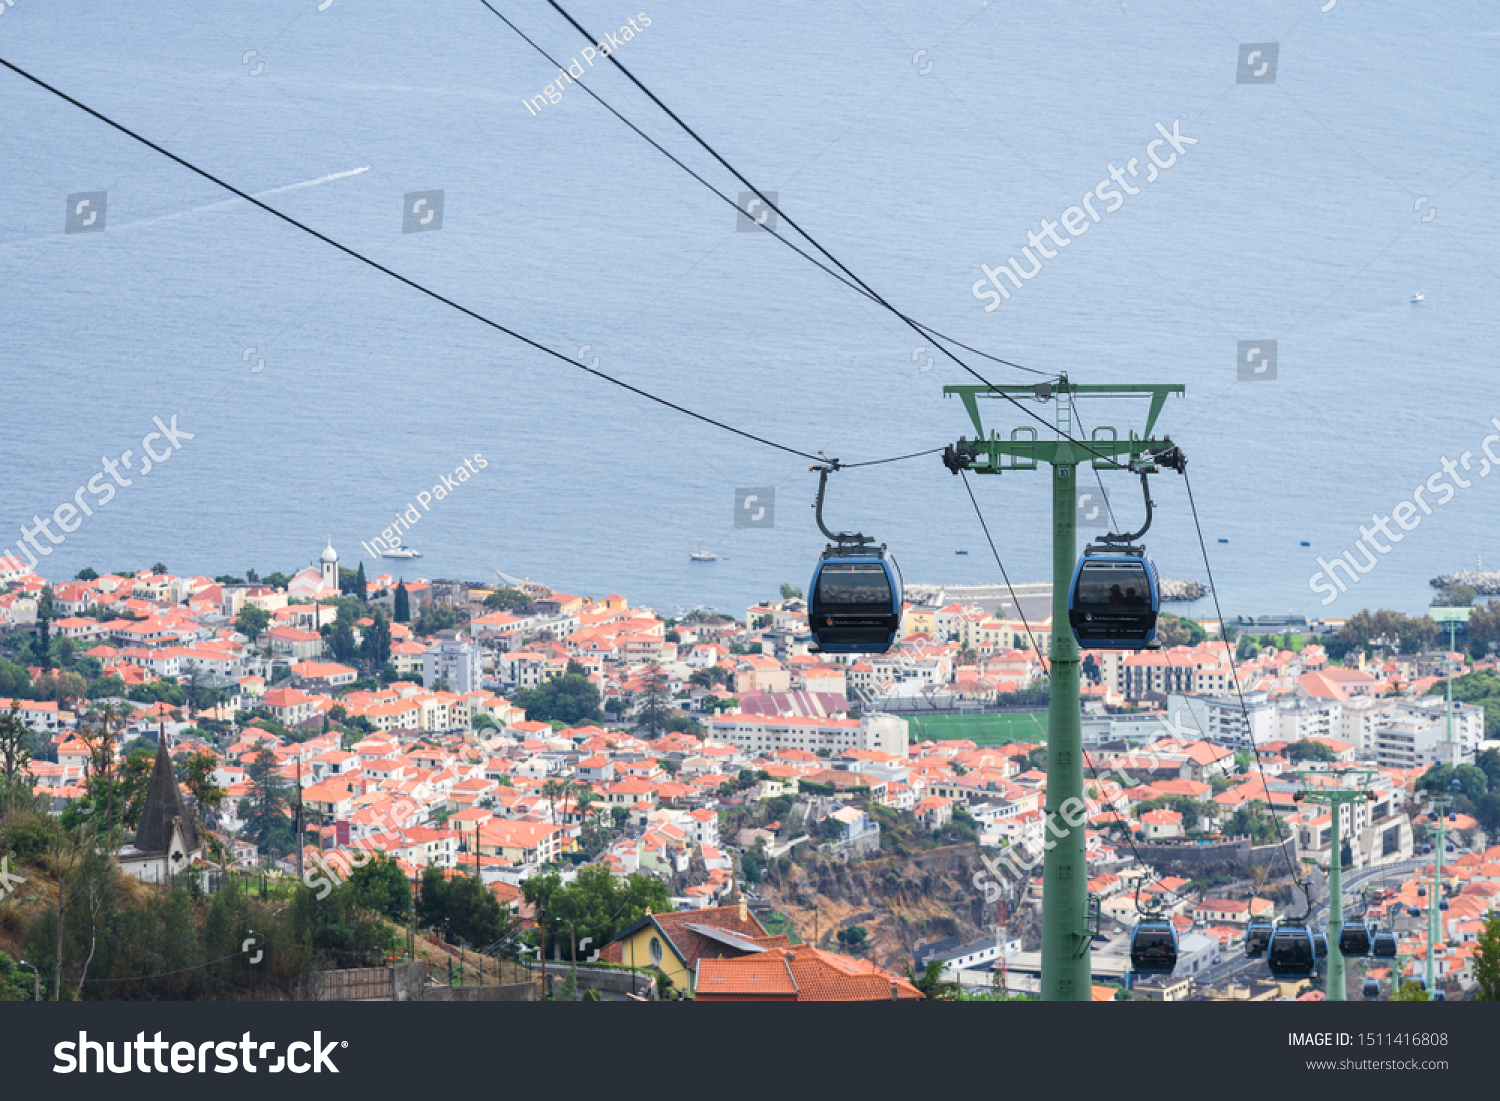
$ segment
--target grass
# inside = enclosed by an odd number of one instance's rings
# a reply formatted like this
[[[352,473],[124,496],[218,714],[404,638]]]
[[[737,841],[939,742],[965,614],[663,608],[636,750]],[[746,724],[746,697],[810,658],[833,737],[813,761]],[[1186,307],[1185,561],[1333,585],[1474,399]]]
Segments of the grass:
[[[1014,742],[1045,742],[1049,717],[1046,711],[969,715],[938,715],[907,718],[909,733],[919,741],[969,740],[982,747],[1000,746]]]

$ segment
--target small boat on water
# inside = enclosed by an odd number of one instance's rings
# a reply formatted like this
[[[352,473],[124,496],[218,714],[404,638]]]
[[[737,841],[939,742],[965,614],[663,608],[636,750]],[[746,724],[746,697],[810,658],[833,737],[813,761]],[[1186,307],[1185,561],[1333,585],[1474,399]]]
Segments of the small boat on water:
[[[404,544],[393,549],[385,551],[380,555],[384,558],[397,559],[414,559],[423,557],[421,553]]]
[[[690,560],[696,562],[709,562],[716,561],[718,556],[712,550],[703,550],[700,546],[693,551],[690,555]]]
[[[1411,303],[1416,304],[1425,301],[1425,296],[1423,292],[1419,291],[1414,294],[1410,300]]]
[[[955,555],[967,555],[969,551],[961,549],[959,550],[955,550]]]

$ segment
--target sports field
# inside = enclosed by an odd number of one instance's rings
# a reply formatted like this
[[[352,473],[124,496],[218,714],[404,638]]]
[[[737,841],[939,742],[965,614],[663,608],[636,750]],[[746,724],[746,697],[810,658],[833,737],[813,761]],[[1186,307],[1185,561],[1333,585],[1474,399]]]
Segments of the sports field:
[[[970,740],[981,746],[996,746],[1018,741],[1029,742],[1045,742],[1049,716],[1047,711],[994,714],[910,716],[906,718],[910,735],[918,742],[926,740]]]

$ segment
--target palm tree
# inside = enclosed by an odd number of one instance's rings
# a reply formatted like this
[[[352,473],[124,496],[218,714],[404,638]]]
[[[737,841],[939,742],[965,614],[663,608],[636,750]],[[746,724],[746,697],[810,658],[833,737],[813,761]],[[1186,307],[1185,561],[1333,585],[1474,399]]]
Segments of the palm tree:
[[[540,793],[548,802],[549,816],[553,824],[556,824],[556,803],[563,795],[567,782],[553,778],[544,782],[540,789]]]
[[[958,996],[959,988],[957,983],[947,981],[943,978],[944,964],[940,961],[934,960],[928,962],[920,976],[915,975],[909,963],[906,967],[907,979],[929,1000],[953,1000]]]

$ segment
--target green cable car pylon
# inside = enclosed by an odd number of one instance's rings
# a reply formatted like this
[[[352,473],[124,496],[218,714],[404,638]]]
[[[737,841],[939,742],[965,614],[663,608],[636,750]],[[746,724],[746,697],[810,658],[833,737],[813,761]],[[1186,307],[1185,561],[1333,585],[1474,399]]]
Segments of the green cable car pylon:
[[[1081,731],[1080,651],[1069,623],[1069,592],[1076,565],[1077,470],[1086,462],[1096,470],[1126,470],[1145,456],[1174,449],[1171,439],[1150,436],[1169,394],[1186,392],[1180,384],[1083,385],[1070,383],[1065,375],[1054,382],[1034,385],[946,386],[943,393],[959,395],[978,436],[973,441],[963,439],[944,457],[951,469],[983,474],[1037,470],[1044,462],[1053,469],[1052,518],[1053,547],[1052,616],[1045,836],[1052,845],[1044,858],[1041,996],[1044,1001],[1091,1001],[1092,988],[1089,946],[1097,931],[1097,911],[1087,894]],[[1086,443],[1071,438],[1074,399],[1080,395],[1123,398],[1149,396],[1150,402],[1142,437],[1133,431],[1122,440],[1114,427],[1100,424]],[[1040,440],[1034,427],[1015,428],[1006,439],[997,431],[986,433],[980,413],[980,399],[1052,401],[1055,405],[1057,440]]]

